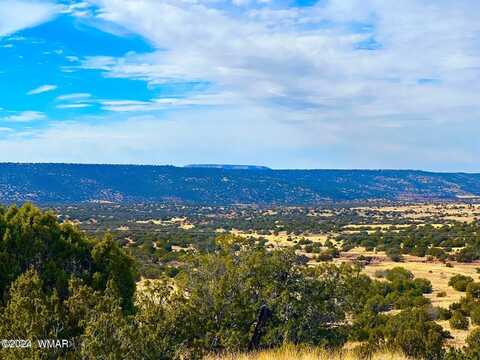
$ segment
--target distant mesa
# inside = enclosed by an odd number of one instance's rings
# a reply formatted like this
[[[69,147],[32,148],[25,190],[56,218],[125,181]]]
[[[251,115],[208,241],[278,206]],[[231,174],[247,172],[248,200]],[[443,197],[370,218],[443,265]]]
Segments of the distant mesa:
[[[271,170],[270,168],[265,166],[249,165],[243,165],[221,164],[191,164],[184,167],[189,168],[203,168],[216,169],[237,170]]]
[[[72,204],[82,202],[119,203],[167,202],[200,205],[222,205],[237,204],[311,206],[334,202],[382,200],[393,201],[417,201],[448,200],[477,201],[480,194],[480,174],[466,173],[439,173],[411,170],[280,170],[250,165],[190,165],[186,167],[141,165],[73,164],[24,164],[0,163],[0,204],[20,203],[28,201],[40,204]]]

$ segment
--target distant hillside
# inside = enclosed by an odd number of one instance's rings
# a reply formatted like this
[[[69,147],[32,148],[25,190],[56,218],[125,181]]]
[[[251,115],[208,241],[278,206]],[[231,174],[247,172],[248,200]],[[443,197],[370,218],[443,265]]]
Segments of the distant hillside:
[[[250,165],[241,165],[219,164],[190,164],[192,165],[187,165],[184,167],[191,168],[213,168],[220,169],[239,170],[270,170],[270,168],[264,166]]]
[[[135,202],[158,201],[173,201],[200,204],[237,204],[241,203],[306,205],[322,203],[326,201],[368,200],[373,199],[396,200],[418,200],[452,199],[465,197],[480,196],[480,174],[450,173],[438,173],[404,170],[285,170],[254,171],[250,170],[201,167],[146,166],[120,165],[29,164],[2,163],[0,167],[0,201],[4,203],[31,201],[39,203],[70,203],[91,201]]]

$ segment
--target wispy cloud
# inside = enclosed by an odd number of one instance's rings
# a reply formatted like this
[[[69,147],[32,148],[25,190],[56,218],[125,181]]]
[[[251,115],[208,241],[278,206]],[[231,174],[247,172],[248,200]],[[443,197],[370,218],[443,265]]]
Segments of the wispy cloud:
[[[93,96],[89,93],[70,93],[72,94],[68,94],[62,95],[57,97],[56,100],[61,101],[70,101],[83,100],[89,98],[90,98]]]
[[[262,105],[273,110],[307,108],[318,110],[320,118],[335,120],[339,118],[378,119],[393,116],[418,117],[432,121],[463,108],[468,118],[471,106],[478,107],[472,95],[480,86],[469,80],[479,76],[477,62],[480,57],[480,45],[470,34],[480,32],[477,14],[480,4],[465,0],[458,3],[406,0],[393,5],[377,0],[341,0],[321,1],[308,8],[246,5],[244,10],[218,6],[218,2],[200,1],[194,6],[189,2],[142,0],[100,0],[93,2],[100,7],[97,18],[118,24],[148,39],[159,51],[147,54],[129,54],[120,58],[104,56],[87,58],[82,65],[86,68],[102,70],[107,77],[127,78],[147,81],[152,87],[192,80],[211,82],[218,95],[226,93],[232,95],[236,104]],[[437,87],[425,86],[421,79],[437,79]],[[155,15],[162,12],[163,22],[155,21]],[[423,25],[430,24],[427,37]]]
[[[61,103],[56,105],[56,108],[61,109],[80,109],[90,107],[94,105],[97,101],[93,99],[91,93],[73,93],[69,94],[65,94],[57,97],[56,100]]]
[[[44,113],[36,111],[26,111],[7,116],[0,119],[0,120],[10,122],[28,122],[45,119],[47,117]]]
[[[60,10],[60,7],[51,1],[35,0],[0,0],[0,37],[14,33],[22,29],[31,27],[37,25],[50,19]]]
[[[58,87],[55,85],[43,85],[41,86],[31,90],[26,94],[28,95],[35,95],[51,91],[56,90]]]
[[[77,1],[79,2],[74,2],[67,6],[63,9],[62,13],[69,14],[70,14],[77,17],[84,17],[92,14],[91,13],[90,4],[86,1]]]
[[[102,108],[107,111],[120,112],[126,112],[155,110],[155,103],[148,101],[123,100],[109,100],[107,101],[101,101]]]
[[[71,104],[60,104],[56,106],[57,108],[62,109],[75,109],[84,108],[92,106],[92,104],[84,103],[75,103]]]
[[[478,40],[480,3],[470,0],[404,0],[395,2],[380,0],[333,0],[312,2],[310,7],[293,6],[291,1],[235,0],[86,0],[62,1],[65,19],[75,15],[75,22],[86,22],[111,35],[120,43],[128,38],[108,29],[121,29],[149,42],[148,50],[116,51],[115,46],[102,46],[99,35],[91,37],[99,43],[86,42],[81,51],[70,53],[66,43],[58,73],[37,84],[52,82],[74,94],[57,92],[55,101],[32,109],[69,109],[67,118],[54,124],[46,121],[29,126],[35,138],[14,146],[0,141],[0,149],[28,149],[22,155],[28,160],[161,162],[260,162],[276,167],[419,167],[435,169],[478,170],[479,143],[470,139],[480,130],[479,77],[480,44]],[[30,98],[36,102],[51,100],[49,96]],[[59,48],[53,35],[49,51]],[[23,115],[5,112],[7,118]],[[92,28],[80,36],[86,40]],[[0,37],[3,13],[0,6]],[[89,112],[78,110],[91,105]]]

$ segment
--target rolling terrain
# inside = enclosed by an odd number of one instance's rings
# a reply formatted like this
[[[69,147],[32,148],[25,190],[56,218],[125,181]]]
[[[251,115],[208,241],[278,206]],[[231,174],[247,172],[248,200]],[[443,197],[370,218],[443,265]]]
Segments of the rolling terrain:
[[[337,201],[364,201],[371,200],[416,201],[449,200],[480,197],[480,174],[454,173],[439,173],[411,170],[273,170],[261,167],[203,166],[176,167],[170,166],[108,165],[59,164],[29,164],[1,163],[0,168],[0,201],[4,203],[31,201],[38,203],[73,203],[93,201],[128,202],[172,202],[220,205],[226,204],[313,205]]]

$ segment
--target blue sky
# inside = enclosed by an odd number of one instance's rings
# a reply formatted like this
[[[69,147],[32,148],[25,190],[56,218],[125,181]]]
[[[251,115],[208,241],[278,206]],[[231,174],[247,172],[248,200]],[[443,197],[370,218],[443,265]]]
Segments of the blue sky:
[[[97,0],[75,1],[31,0],[0,0],[0,161],[100,163],[186,164],[193,163],[238,163],[266,165],[277,168],[413,168],[430,170],[480,172],[480,147],[475,135],[480,129],[478,92],[480,85],[480,4],[472,0],[405,0],[399,3],[376,0],[228,0]]]

